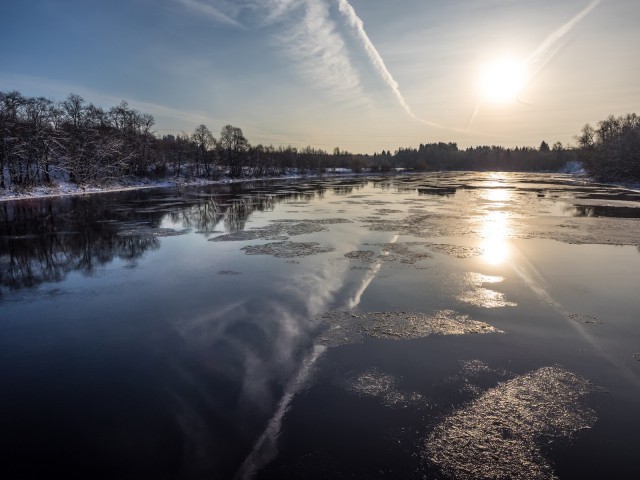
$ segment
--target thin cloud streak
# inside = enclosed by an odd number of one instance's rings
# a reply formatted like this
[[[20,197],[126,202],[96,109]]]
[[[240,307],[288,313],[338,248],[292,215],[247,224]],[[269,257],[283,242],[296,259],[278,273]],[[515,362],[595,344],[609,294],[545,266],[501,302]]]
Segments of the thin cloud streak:
[[[593,0],[589,5],[568,21],[548,36],[535,51],[530,54],[524,64],[529,70],[526,86],[530,84],[555,56],[563,49],[564,45],[559,43],[571,30],[601,3],[601,0]]]
[[[479,102],[475,107],[473,112],[467,124],[465,131],[469,131],[470,128],[473,122],[479,113],[481,104]]]
[[[266,23],[270,23],[280,18],[285,13],[289,10],[296,4],[295,0],[266,0],[265,2],[261,2],[260,5],[267,4],[267,13],[265,19],[264,19]]]
[[[198,0],[176,0],[196,14],[206,14],[215,21],[243,28],[276,27],[277,32],[273,36],[277,45],[291,61],[293,67],[313,85],[333,93],[336,98],[341,101],[363,99],[359,75],[353,67],[344,40],[337,31],[337,26],[330,13],[330,3],[324,0],[240,0],[232,3],[221,0],[212,0],[213,4]],[[247,18],[248,25],[241,23],[239,19],[242,12],[251,14]]]
[[[380,54],[364,29],[364,23],[355,11],[352,5],[346,0],[338,0],[338,6],[339,10],[346,18],[349,24],[354,30],[372,64],[384,82],[389,86],[400,105],[411,118],[418,121],[433,127],[462,132],[467,130],[450,127],[427,120],[420,117],[415,114],[400,91],[398,82],[393,77]]]
[[[590,4],[575,16],[547,37],[542,43],[528,58],[526,62],[527,66],[534,66],[540,64],[533,74],[535,76],[555,55],[561,49],[558,47],[554,48],[550,55],[545,56],[549,51],[553,47],[564,37],[581,21],[601,3],[601,0],[593,0]]]
[[[212,18],[221,23],[237,27],[242,27],[242,24],[235,19],[221,11],[221,10],[208,3],[197,0],[177,0],[177,2],[181,4],[186,8],[196,13],[203,14]]]

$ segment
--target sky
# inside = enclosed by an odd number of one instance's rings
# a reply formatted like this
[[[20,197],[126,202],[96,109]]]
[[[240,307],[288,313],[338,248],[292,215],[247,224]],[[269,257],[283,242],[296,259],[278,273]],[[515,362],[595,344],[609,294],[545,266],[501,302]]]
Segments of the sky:
[[[86,101],[110,108],[125,99],[131,107],[154,116],[157,135],[191,132],[200,124],[206,124],[216,137],[226,123],[240,127],[251,144],[309,146],[331,151],[336,147],[356,153],[371,153],[435,142],[455,142],[462,148],[480,145],[539,146],[542,141],[571,145],[585,123],[595,124],[609,116],[640,111],[640,0],[235,0],[2,0],[0,19],[0,91],[18,90],[25,95],[61,100],[71,93],[80,94]]]

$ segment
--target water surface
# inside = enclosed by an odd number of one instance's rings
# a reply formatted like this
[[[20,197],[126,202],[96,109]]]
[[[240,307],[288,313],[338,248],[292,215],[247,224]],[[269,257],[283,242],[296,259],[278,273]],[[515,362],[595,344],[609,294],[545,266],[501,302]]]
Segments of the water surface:
[[[634,469],[640,418],[640,222],[639,192],[582,183],[563,175],[455,173],[418,176],[261,182],[0,203],[0,345],[1,475],[8,478],[249,478],[477,478],[481,471],[488,478],[627,478]]]

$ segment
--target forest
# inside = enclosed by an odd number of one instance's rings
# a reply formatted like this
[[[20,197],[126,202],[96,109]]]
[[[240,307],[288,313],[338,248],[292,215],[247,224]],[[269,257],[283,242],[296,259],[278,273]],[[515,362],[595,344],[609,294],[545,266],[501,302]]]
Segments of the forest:
[[[580,158],[587,170],[594,179],[602,181],[627,182],[640,182],[640,117],[634,113],[617,117],[611,116],[599,122],[595,128],[588,124],[584,126],[578,139],[579,144]]]
[[[344,169],[357,173],[364,171],[378,173],[397,171],[479,170],[514,171],[559,171],[567,162],[580,161],[592,177],[601,181],[640,181],[640,121],[636,114],[609,118],[592,127],[588,123],[577,137],[578,147],[565,147],[559,142],[550,146],[543,140],[538,147],[507,148],[499,146],[480,146],[461,149],[454,143],[437,142],[367,154],[354,154],[336,147],[332,152],[306,147],[251,145],[240,127],[224,125],[217,138],[207,126],[201,124],[190,133],[159,136],[153,131],[154,117],[131,108],[126,101],[107,109],[87,102],[79,95],[71,94],[63,101],[58,102],[41,97],[27,97],[16,91],[0,92],[0,189],[24,190],[56,181],[64,181],[79,185],[99,185],[119,184],[132,179],[208,179],[275,176],[293,174],[323,173]]]

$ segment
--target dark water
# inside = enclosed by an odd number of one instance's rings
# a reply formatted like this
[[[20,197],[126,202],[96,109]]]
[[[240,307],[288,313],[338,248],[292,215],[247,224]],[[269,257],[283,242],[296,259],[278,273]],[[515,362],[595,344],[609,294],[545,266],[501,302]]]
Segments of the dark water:
[[[579,183],[562,175],[444,174],[417,176],[248,183],[185,189],[166,189],[0,203],[0,478],[501,478],[632,478],[636,473],[640,412],[640,206],[637,192]]]

